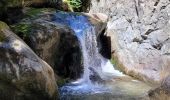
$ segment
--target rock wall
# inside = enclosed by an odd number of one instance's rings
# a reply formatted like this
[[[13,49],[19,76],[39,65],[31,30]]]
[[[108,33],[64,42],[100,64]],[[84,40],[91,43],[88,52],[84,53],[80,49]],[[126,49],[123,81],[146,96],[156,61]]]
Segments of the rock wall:
[[[121,70],[130,75],[141,79],[145,81],[156,82],[160,82],[169,74],[170,66],[170,20],[170,0],[92,0],[90,10],[91,13],[99,12],[107,14],[109,18],[106,34],[111,37],[112,47],[112,53],[113,59],[115,59]]]

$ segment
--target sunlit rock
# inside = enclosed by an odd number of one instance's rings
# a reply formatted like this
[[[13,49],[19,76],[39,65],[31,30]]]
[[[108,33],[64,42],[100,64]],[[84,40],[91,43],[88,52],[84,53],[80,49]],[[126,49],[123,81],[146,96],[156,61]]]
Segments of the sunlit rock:
[[[164,53],[169,51],[169,40],[170,32],[169,34],[170,28],[169,19],[170,19],[169,15],[170,7],[169,5],[170,1],[166,0],[149,0],[144,0],[140,1],[136,0],[133,1],[129,0],[101,0],[97,1],[93,0],[90,9],[90,13],[103,13],[109,16],[106,34],[106,36],[111,37],[111,44],[112,56],[121,70],[127,74],[138,78],[142,80],[147,81],[154,83],[160,83],[166,78],[169,73],[170,66],[168,65],[169,57],[169,53]]]
[[[2,28],[4,29],[0,29],[0,35],[3,35],[3,41],[0,41],[0,90],[1,94],[0,95],[0,99],[3,100],[12,100],[17,99],[15,100],[24,99],[32,99],[36,100],[43,99],[55,99],[57,96],[57,88],[56,81],[54,77],[54,73],[52,68],[45,62],[38,57],[25,43],[8,28]]]

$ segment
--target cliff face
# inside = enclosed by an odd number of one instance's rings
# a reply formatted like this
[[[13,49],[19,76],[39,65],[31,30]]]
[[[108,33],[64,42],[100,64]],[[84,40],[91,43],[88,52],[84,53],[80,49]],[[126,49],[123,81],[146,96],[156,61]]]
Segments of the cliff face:
[[[141,79],[145,81],[156,82],[160,83],[169,73],[170,67],[170,21],[169,23],[170,17],[170,0],[93,0],[91,5],[90,12],[94,13],[99,12],[107,14],[109,18],[106,34],[111,37],[112,47],[112,56],[121,70],[130,75]]]

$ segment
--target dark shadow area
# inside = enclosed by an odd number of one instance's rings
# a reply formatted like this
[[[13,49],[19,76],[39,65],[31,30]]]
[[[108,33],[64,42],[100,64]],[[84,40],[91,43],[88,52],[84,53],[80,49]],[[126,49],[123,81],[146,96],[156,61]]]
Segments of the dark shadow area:
[[[54,8],[58,10],[62,10],[62,4],[63,4],[62,0],[48,0],[48,2],[40,3],[33,3],[29,5],[30,7],[39,8]]]
[[[102,56],[108,59],[111,59],[111,37],[109,36],[107,36],[104,34],[106,29],[104,30],[103,30],[99,37],[100,41],[100,45],[101,45],[100,51],[99,51]]]
[[[21,20],[23,16],[22,7],[9,7],[4,10],[0,9],[0,20],[6,22],[8,24],[12,24],[16,23]]]
[[[79,12],[89,12],[89,11],[91,4],[91,0],[81,0],[82,4],[81,3],[82,6],[80,8],[76,9],[74,9],[74,11]]]
[[[80,78],[80,77],[83,72],[83,68],[81,64],[81,59],[82,61],[81,56],[81,52],[79,48],[70,48],[70,50],[66,52],[64,56],[63,57],[61,65],[60,63],[59,66],[56,66],[56,70],[58,75],[63,77],[65,78],[74,79],[72,80],[76,79]]]
[[[61,38],[60,37],[60,42],[54,54],[56,55],[54,55],[55,61],[54,61],[55,63],[54,70],[58,76],[62,77],[63,78],[73,79],[74,80],[80,78],[82,73],[83,73],[82,58],[81,50],[77,37],[73,34],[69,32],[64,32],[60,34]]]

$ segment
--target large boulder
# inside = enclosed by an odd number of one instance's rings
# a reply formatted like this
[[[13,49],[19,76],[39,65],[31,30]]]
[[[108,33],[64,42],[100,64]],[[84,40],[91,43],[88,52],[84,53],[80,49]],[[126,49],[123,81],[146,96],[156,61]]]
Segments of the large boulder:
[[[108,26],[106,34],[111,37],[112,47],[111,49],[113,58],[121,70],[130,75],[141,79],[147,81],[159,83],[168,76],[170,68],[169,64],[170,60],[170,55],[169,57],[170,49],[170,21],[169,23],[170,17],[170,1],[168,0],[113,0],[93,0],[90,10],[91,13],[95,13],[98,12],[108,14],[109,18]]]
[[[1,91],[0,98],[2,100],[38,100],[42,100],[55,99],[57,96],[57,88],[56,81],[54,75],[53,69],[45,62],[36,55],[20,38],[13,33],[5,23],[1,22],[0,23],[0,73],[0,93]]]
[[[47,9],[45,8],[41,9],[29,8],[25,8],[24,13],[25,17],[18,23],[12,26],[14,31],[29,45],[38,56],[44,60],[50,65],[52,66],[56,73],[58,75],[62,77],[67,78],[76,79],[80,77],[83,69],[81,65],[81,52],[78,39],[77,38],[73,30],[68,27],[68,26],[53,22],[53,18],[55,17],[55,13],[56,13],[54,9]]]

